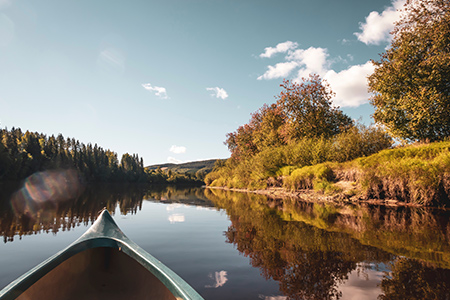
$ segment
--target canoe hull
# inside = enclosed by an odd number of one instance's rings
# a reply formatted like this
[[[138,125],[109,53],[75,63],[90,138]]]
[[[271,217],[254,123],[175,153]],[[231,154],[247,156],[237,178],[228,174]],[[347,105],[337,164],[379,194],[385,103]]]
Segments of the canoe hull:
[[[0,291],[0,300],[18,299],[160,299],[199,300],[203,299],[194,289],[175,273],[124,235],[108,212],[104,210],[89,230],[76,241],[65,249],[59,252],[17,279]]]
[[[166,286],[151,273],[132,258],[120,251],[116,249],[108,247],[98,247],[86,250],[77,254],[66,260],[48,273],[40,279],[18,297],[18,300],[35,299],[39,300],[64,299],[70,300],[81,299],[155,299],[174,300],[176,299]]]

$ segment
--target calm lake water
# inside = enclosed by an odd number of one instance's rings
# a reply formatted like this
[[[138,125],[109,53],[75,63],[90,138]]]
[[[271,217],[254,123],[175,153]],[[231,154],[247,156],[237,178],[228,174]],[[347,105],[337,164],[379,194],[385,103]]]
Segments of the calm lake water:
[[[258,299],[273,300],[296,299],[450,299],[450,236],[449,211],[414,208],[393,208],[365,205],[329,205],[287,200],[269,200],[263,196],[197,188],[187,189],[163,188],[159,189],[131,186],[97,186],[78,191],[38,191],[29,186],[24,187],[0,186],[0,228],[3,241],[0,245],[0,288],[74,241],[90,226],[101,209],[106,206],[126,235],[182,277],[206,299]]]

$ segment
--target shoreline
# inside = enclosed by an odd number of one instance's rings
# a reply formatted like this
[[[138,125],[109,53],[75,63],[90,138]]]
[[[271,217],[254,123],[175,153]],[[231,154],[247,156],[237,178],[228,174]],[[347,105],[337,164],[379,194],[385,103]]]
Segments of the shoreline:
[[[347,190],[331,195],[327,195],[321,192],[315,191],[310,189],[291,191],[281,187],[273,187],[260,190],[254,190],[238,188],[234,188],[210,186],[205,185],[204,187],[210,189],[216,189],[235,192],[257,194],[266,196],[273,199],[290,199],[292,200],[319,203],[346,204],[363,204],[380,205],[400,207],[400,206],[415,207],[424,207],[424,206],[412,203],[408,203],[393,199],[365,199],[362,197],[357,195],[351,196],[345,193],[349,190]]]

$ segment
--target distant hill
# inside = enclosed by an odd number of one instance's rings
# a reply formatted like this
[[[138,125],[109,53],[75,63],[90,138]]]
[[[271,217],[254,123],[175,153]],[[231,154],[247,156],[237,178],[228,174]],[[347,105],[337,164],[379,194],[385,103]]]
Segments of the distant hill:
[[[168,169],[179,173],[187,173],[194,174],[198,171],[201,170],[205,172],[203,173],[207,173],[211,172],[217,159],[210,159],[212,160],[197,161],[178,164],[171,163],[152,165],[146,167],[147,169],[152,170],[156,170],[158,167],[164,170]]]

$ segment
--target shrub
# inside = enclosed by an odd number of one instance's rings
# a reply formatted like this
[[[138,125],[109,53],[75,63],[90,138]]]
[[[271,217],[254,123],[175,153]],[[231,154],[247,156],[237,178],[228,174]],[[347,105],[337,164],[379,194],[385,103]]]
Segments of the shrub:
[[[393,143],[392,139],[381,129],[373,126],[367,127],[361,124],[351,128],[347,131],[336,136],[333,142],[333,155],[331,160],[339,162],[349,161],[357,158],[371,155],[384,149],[391,148]]]
[[[308,166],[298,169],[294,170],[291,175],[286,177],[284,180],[284,186],[290,190],[307,189],[315,189],[323,191],[325,190],[331,190],[331,186],[328,184],[333,180],[334,174],[330,164],[326,163],[312,166]]]

